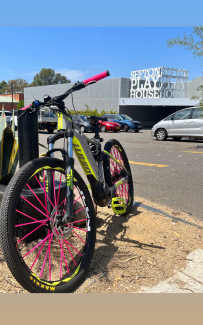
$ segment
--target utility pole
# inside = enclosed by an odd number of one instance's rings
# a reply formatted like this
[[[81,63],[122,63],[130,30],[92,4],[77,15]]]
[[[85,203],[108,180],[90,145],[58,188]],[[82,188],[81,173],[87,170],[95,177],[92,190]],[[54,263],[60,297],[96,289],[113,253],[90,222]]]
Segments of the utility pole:
[[[11,87],[12,101],[12,112],[14,108],[13,103],[13,82],[11,80]]]

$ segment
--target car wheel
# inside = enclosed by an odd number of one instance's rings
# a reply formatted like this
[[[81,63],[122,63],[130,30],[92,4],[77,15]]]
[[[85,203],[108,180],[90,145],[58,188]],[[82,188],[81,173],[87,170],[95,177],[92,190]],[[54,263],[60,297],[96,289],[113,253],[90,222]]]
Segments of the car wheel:
[[[155,134],[155,136],[158,141],[162,141],[166,140],[167,136],[167,133],[165,129],[158,129]]]
[[[123,127],[123,131],[126,132],[128,132],[129,128],[128,125],[124,125]]]
[[[85,128],[86,127],[82,126],[80,128],[81,133],[84,133],[85,132]]]
[[[101,130],[100,128],[101,132],[106,132],[106,127],[104,126],[105,125],[101,126]]]

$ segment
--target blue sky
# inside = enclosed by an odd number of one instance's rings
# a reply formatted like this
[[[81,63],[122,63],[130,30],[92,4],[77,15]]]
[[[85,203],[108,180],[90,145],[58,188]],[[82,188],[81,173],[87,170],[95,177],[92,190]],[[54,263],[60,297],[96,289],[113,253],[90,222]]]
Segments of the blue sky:
[[[202,23],[202,13],[203,5],[202,0],[195,0],[191,1],[185,0],[112,0],[104,0],[100,1],[92,0],[59,0],[55,1],[49,0],[36,0],[32,1],[22,0],[12,0],[8,1],[1,1],[0,12],[0,25],[27,26],[116,26],[191,26]]]
[[[151,67],[164,66],[189,69],[189,78],[192,79],[203,74],[203,62],[193,56],[191,52],[179,47],[168,48],[167,39],[190,33],[194,25],[202,24],[203,1],[192,0],[192,2],[177,0],[164,1],[159,0],[149,1],[128,0],[124,1],[105,0],[101,1],[85,0],[70,1],[60,0],[56,1],[38,0],[30,2],[24,0],[2,2],[0,9],[0,81],[21,78],[31,82],[35,74],[42,68],[51,68],[65,75],[72,80],[79,80],[100,72],[109,69],[112,77],[129,77],[132,70]]]
[[[202,63],[199,58],[194,57],[191,52],[181,47],[176,46],[172,48],[168,48],[167,39],[184,35],[184,33],[191,33],[192,27],[81,27],[0,27],[1,50],[0,53],[0,80],[7,80],[19,78],[23,78],[29,82],[31,82],[34,76],[43,67],[52,69],[65,75],[72,80],[79,80],[103,71],[109,69],[112,77],[129,77],[132,70],[154,67],[163,66],[178,68],[183,68],[189,70],[189,78],[192,79],[203,74],[203,68]]]

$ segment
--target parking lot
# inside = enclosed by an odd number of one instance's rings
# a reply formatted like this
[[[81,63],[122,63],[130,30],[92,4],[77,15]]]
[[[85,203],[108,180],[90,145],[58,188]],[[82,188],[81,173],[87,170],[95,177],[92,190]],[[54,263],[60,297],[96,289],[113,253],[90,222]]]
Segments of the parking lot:
[[[203,176],[202,162],[203,156],[203,141],[193,141],[185,139],[178,141],[169,140],[161,142],[153,139],[150,130],[142,130],[138,133],[101,133],[103,138],[107,140],[111,138],[116,138],[122,143],[127,153],[130,162],[134,180],[135,196],[142,197],[158,204],[167,206],[178,211],[186,212],[198,218],[202,219]],[[40,133],[39,139],[42,144],[46,144],[47,133]],[[85,134],[90,137],[93,136],[91,132]],[[44,149],[40,149],[42,153]]]

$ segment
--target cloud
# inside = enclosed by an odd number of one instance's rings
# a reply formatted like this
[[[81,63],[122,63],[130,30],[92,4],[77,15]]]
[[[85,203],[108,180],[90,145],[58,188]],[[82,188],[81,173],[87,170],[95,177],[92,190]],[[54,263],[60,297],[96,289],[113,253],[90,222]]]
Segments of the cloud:
[[[86,70],[85,72],[80,70],[76,70],[66,69],[64,70],[57,70],[56,72],[61,74],[67,77],[67,79],[72,80],[70,81],[74,82],[79,80],[80,81],[84,79],[86,74],[87,74]]]

